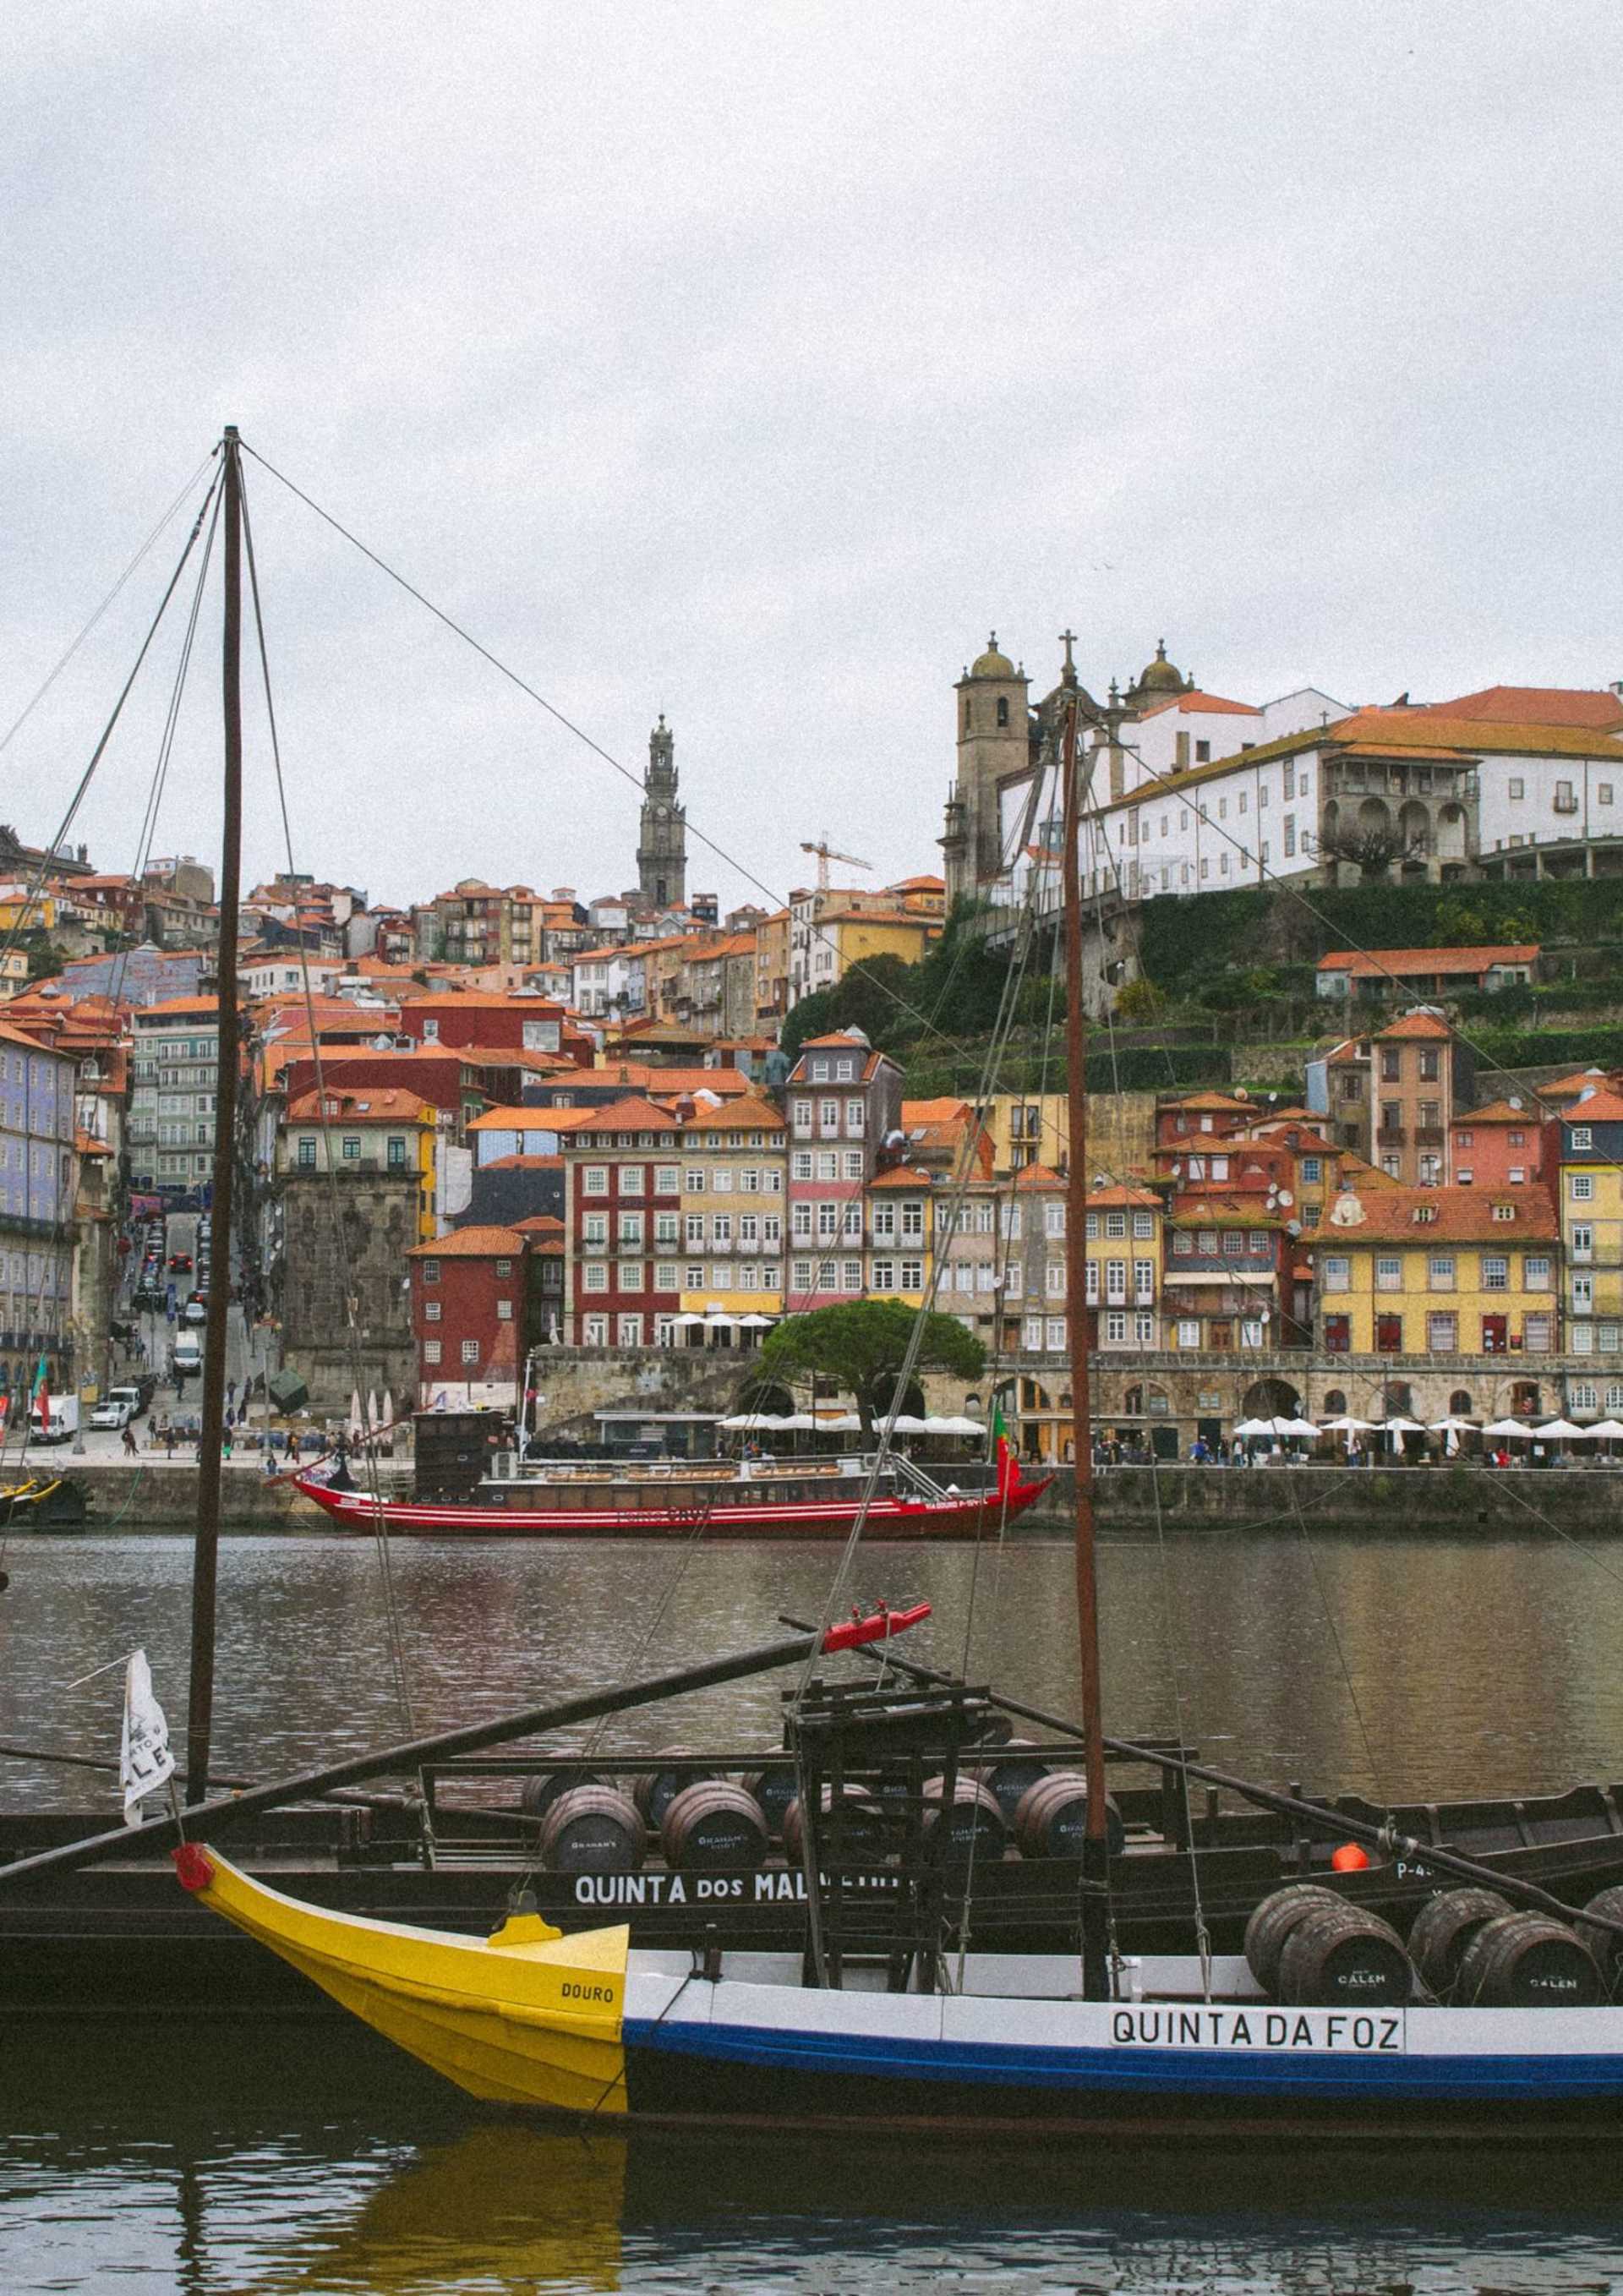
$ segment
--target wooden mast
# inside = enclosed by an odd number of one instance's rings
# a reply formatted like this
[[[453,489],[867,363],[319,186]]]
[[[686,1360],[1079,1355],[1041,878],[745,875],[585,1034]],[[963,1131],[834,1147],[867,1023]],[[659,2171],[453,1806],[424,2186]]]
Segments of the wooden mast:
[[[1079,1650],[1086,1819],[1082,1863],[1081,1929],[1083,1997],[1099,2001],[1110,1997],[1106,1784],[1100,1664],[1086,1283],[1087,1116],[1081,939],[1078,749],[1078,697],[1073,677],[1066,702],[1062,743],[1062,877],[1067,1021],[1068,1111],[1067,1299],[1071,1382],[1075,1509],[1075,1572]]]
[[[238,430],[227,425],[223,438],[224,602],[223,629],[224,813],[217,973],[217,1050],[211,1212],[213,1241],[206,1331],[193,1563],[188,1716],[186,1802],[195,1806],[207,1799],[211,1744],[227,1324],[229,1307],[238,1061],[237,960],[242,800],[241,626],[242,615],[242,479]]]

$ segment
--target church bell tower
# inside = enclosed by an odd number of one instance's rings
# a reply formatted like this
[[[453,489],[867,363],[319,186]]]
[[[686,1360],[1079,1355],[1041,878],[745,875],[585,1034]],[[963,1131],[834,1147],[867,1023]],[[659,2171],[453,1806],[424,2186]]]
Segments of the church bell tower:
[[[674,739],[661,715],[650,737],[650,761],[645,774],[637,860],[639,890],[643,903],[652,909],[685,906],[685,810],[677,801],[677,776],[674,763]]]

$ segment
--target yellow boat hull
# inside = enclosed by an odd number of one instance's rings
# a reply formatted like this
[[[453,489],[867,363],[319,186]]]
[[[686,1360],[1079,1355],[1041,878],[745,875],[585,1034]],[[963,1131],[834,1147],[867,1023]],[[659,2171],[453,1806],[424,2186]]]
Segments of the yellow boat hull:
[[[383,1923],[304,1905],[258,1882],[212,1850],[190,1843],[174,1853],[181,1880],[199,1901],[272,1950],[365,2022],[471,2095],[488,2101],[586,2115],[623,2116],[627,2103],[621,2030],[629,1930],[625,1924],[566,1938],[533,1915],[510,1922],[491,1939]]]

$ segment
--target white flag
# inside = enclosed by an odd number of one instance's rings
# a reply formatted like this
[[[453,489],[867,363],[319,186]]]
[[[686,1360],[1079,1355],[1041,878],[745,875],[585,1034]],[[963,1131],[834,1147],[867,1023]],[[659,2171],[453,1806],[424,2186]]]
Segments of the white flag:
[[[176,1763],[169,1751],[167,1720],[152,1692],[151,1671],[143,1649],[132,1652],[127,1664],[120,1767],[124,1795],[126,1824],[133,1827],[142,1824],[142,1799],[163,1786],[175,1772]]]

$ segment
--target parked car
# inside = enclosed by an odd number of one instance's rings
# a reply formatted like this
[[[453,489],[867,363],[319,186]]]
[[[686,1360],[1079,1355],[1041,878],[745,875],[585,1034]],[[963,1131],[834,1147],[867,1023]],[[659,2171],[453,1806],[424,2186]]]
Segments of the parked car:
[[[208,1312],[206,1301],[194,1296],[187,1300],[183,1311],[182,1319],[186,1324],[195,1326],[206,1324]]]
[[[127,1395],[119,1395],[115,1391],[95,1406],[92,1411],[89,1423],[92,1429],[121,1430],[128,1426],[135,1414],[134,1405]]]
[[[170,1255],[168,1264],[168,1269],[171,1273],[189,1273],[193,1267],[192,1255],[182,1252],[176,1252]]]

